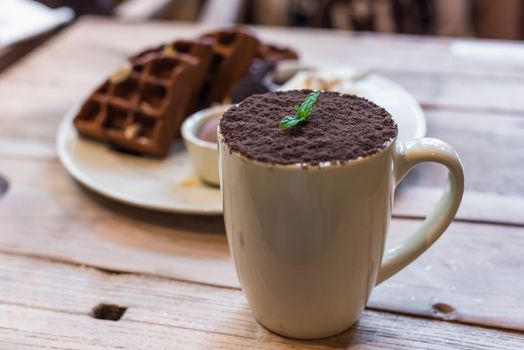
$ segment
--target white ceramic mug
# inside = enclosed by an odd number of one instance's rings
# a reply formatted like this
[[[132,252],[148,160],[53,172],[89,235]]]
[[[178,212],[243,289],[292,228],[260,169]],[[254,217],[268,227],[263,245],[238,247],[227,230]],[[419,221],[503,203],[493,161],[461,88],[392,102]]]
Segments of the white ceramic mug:
[[[373,287],[398,272],[415,259],[437,240],[449,225],[457,211],[463,194],[463,170],[458,156],[451,146],[440,140],[428,138],[407,142],[394,141],[378,153],[341,164],[306,167],[298,165],[277,165],[250,160],[236,152],[231,152],[219,133],[220,174],[227,238],[241,285],[256,319],[270,330],[289,337],[307,339],[322,338],[340,333],[354,324],[363,310]],[[412,167],[423,162],[437,162],[447,167],[449,171],[448,183],[443,195],[433,211],[408,239],[383,254],[390,219],[395,187]]]

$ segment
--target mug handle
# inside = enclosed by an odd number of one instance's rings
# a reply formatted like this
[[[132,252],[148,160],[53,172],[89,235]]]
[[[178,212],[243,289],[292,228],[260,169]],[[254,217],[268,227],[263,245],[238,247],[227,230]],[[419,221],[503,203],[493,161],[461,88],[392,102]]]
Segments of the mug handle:
[[[459,207],[464,192],[464,176],[462,166],[458,155],[452,146],[443,141],[432,138],[424,138],[407,142],[398,142],[396,152],[395,169],[395,179],[397,185],[415,165],[425,162],[433,162],[441,164],[448,168],[448,181],[445,189],[437,205],[410,237],[394,247],[385,252],[378,274],[376,284],[378,285],[401,270],[418,257],[438,239],[447,228],[453,219]]]

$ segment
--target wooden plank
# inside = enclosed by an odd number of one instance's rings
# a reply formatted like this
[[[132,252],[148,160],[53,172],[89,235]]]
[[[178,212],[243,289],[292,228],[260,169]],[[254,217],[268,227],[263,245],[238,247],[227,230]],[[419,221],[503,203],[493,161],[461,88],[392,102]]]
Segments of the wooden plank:
[[[524,342],[524,335],[505,331],[474,327],[367,310],[352,329],[334,337],[315,341],[298,341],[277,336],[266,330],[254,320],[240,291],[166,280],[144,276],[107,274],[91,269],[14,256],[0,255],[0,344],[2,348],[17,348],[50,347],[62,349],[80,349],[88,347],[94,349],[121,348],[150,349],[153,343],[155,348],[168,348],[285,349],[327,349],[336,348],[369,349],[375,348],[394,349],[522,349]],[[101,302],[116,304],[128,308],[119,321],[96,320],[89,316],[90,310]]]
[[[0,174],[15,181],[17,190],[25,196],[30,197],[35,188],[40,188],[41,202],[53,202],[56,190],[54,186],[41,187],[42,177],[29,175],[39,174],[53,178],[53,182],[63,187],[60,191],[79,202],[94,202],[92,206],[98,206],[100,202],[105,207],[124,212],[133,208],[122,206],[102,198],[77,185],[69,176],[54,155],[54,148],[45,144],[10,141],[0,139]],[[467,191],[464,195],[461,205],[455,219],[462,221],[524,226],[524,200],[523,196],[501,195],[494,193]],[[440,197],[442,188],[409,184],[400,186],[396,193],[393,210],[393,216],[401,218],[424,218],[434,206]],[[433,184],[439,185],[439,180],[443,181],[445,176],[438,168],[437,176],[430,172],[422,169],[414,175],[415,179],[406,180],[414,182],[425,176],[435,176]],[[151,212],[145,211],[139,215],[151,216]],[[2,148],[4,144],[11,147]],[[23,196],[15,192],[15,196]],[[67,214],[62,212],[61,218]],[[32,164],[33,159],[38,161]]]
[[[16,160],[0,160],[1,174],[10,181],[10,188],[0,202],[0,251],[42,257],[92,266],[112,271],[136,272],[196,282],[238,288],[238,282],[229,255],[221,217],[197,217],[150,212],[115,203],[95,195],[76,184],[57,163]],[[523,226],[491,225],[455,222],[441,240],[410,267],[381,286],[371,298],[370,305],[381,309],[407,312],[432,317],[443,317],[433,311],[433,305],[439,302],[450,304],[456,311],[453,316],[456,321],[487,325],[497,325],[524,330],[524,308],[519,293],[524,287],[520,269],[524,262],[520,249],[524,244]],[[420,224],[420,220],[393,219],[390,240],[398,239]],[[424,206],[419,199],[413,199],[414,205]]]
[[[520,227],[509,227],[455,222],[439,240],[425,253],[409,266],[375,289],[369,302],[369,306],[382,310],[395,311],[474,324],[513,329],[524,331],[524,304],[521,299],[524,288],[524,281],[522,277],[522,268],[524,261],[521,248],[524,243],[524,229]],[[391,247],[395,243],[408,236],[419,223],[411,220],[397,220],[392,221],[387,245]]]
[[[471,191],[466,191],[457,214],[455,220],[460,221],[483,223],[489,223],[519,226],[524,226],[524,198],[521,196],[501,195],[493,193],[486,193]],[[430,212],[440,198],[442,191],[440,188],[419,186],[412,186],[406,185],[399,188],[396,193],[393,208],[393,215],[398,218],[423,218]],[[420,172],[422,177],[426,172]]]
[[[454,146],[460,156],[463,163],[465,174],[465,191],[487,192],[501,194],[524,196],[524,149],[521,144],[524,137],[524,122],[521,118],[481,113],[454,113],[447,111],[432,111],[427,113],[428,135],[445,140]],[[422,186],[439,186],[444,183],[446,176],[446,169],[437,165],[423,165],[406,179],[406,184]]]
[[[1,200],[0,221],[0,250],[23,252],[92,265],[112,270],[138,272],[171,276],[181,279],[223,285],[237,285],[237,280],[229,256],[222,218],[167,214],[143,210],[114,202],[99,196],[83,188],[70,178],[58,162],[43,162],[12,160],[1,161],[0,174],[10,182],[10,189]]]
[[[0,157],[9,159],[30,158],[42,161],[58,161],[55,145],[49,141],[42,142],[24,138],[0,138]],[[32,131],[29,131],[25,136],[29,136]],[[37,133],[40,131],[36,130],[33,132]]]
[[[0,72],[4,71],[8,67],[22,57],[27,54],[40,45],[41,45],[51,37],[58,32],[59,29],[55,29],[50,32],[42,34],[34,38],[29,39],[25,41],[14,44],[8,47],[0,47]]]
[[[378,62],[373,66],[372,70],[398,83],[412,94],[413,94],[419,103],[428,108],[434,109],[438,108],[458,111],[463,110],[480,111],[490,111],[501,114],[510,113],[524,117],[524,104],[519,96],[524,95],[524,87],[520,78],[510,77],[491,77],[487,75],[464,75],[459,72],[451,73],[416,71],[411,71],[408,67],[395,69],[382,68]],[[365,62],[353,65],[365,68]]]

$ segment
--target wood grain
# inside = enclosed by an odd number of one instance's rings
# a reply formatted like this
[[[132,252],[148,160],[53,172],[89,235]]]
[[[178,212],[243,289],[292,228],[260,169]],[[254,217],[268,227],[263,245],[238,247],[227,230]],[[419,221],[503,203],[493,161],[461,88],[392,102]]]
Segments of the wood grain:
[[[524,316],[522,268],[524,262],[520,247],[524,246],[524,177],[524,153],[521,144],[524,133],[524,62],[505,62],[454,55],[451,40],[311,30],[256,29],[265,40],[296,46],[306,64],[349,65],[378,71],[405,86],[427,107],[429,135],[447,140],[456,147],[465,165],[467,191],[456,221],[431,249],[406,269],[374,290],[369,308],[422,316],[418,318],[368,310],[354,329],[337,337],[315,342],[297,342],[272,335],[254,322],[238,289],[238,283],[228,251],[221,217],[197,217],[150,212],[111,202],[80,187],[59,164],[54,147],[56,127],[68,108],[83,97],[128,54],[157,43],[179,37],[192,37],[212,27],[158,23],[142,24],[85,18],[0,75],[0,172],[11,184],[0,203],[0,348],[31,348],[44,346],[69,349],[135,347],[154,348],[337,348],[446,349],[453,348],[508,349],[523,348],[522,334],[429,320],[435,318],[462,323],[524,331]],[[397,192],[389,244],[405,237],[421,220],[435,202],[445,176],[442,168],[423,165],[415,170]],[[87,314],[101,301],[129,307],[119,322],[95,320]]]
[[[107,270],[140,273],[208,284],[238,288],[238,283],[228,251],[222,218],[218,217],[197,217],[151,212],[115,203],[86,191],[72,180],[59,164],[26,160],[0,160],[0,167],[10,179],[16,179],[1,204],[0,219],[0,251],[42,257],[92,266]],[[370,305],[381,309],[407,312],[432,317],[440,317],[432,308],[435,303],[444,302],[458,310],[454,318],[458,321],[487,325],[495,325],[524,330],[524,306],[519,299],[524,286],[520,271],[524,263],[519,247],[524,246],[523,225],[510,226],[477,224],[455,222],[436,245],[412,265],[379,288],[371,298]],[[395,219],[392,223],[390,239],[394,240],[402,237],[420,224],[420,220]],[[420,197],[414,197],[413,202],[421,203]]]
[[[524,342],[524,335],[515,333],[468,326],[373,311],[365,311],[358,323],[350,330],[335,337],[314,341],[298,341],[279,337],[264,329],[254,320],[240,291],[140,276],[106,274],[94,270],[20,257],[0,255],[0,343],[1,348],[14,348],[51,347],[63,349],[80,349],[131,348],[138,349],[163,348],[200,349],[205,348],[248,349],[328,349],[332,348],[363,349],[381,348],[388,349],[493,349],[522,349]],[[100,302],[108,302],[129,308],[119,322],[92,319],[89,315],[92,308]],[[23,274],[26,279],[18,279]]]
[[[37,162],[30,159],[1,161],[0,167],[5,176],[13,180],[10,190],[2,200],[0,214],[0,250],[24,252],[82,263],[117,271],[128,271],[171,276],[181,279],[223,285],[237,285],[237,279],[231,264],[224,233],[223,218],[216,216],[205,217],[157,213],[116,203],[93,193],[78,185],[66,172],[58,162]]]
[[[6,68],[37,47],[42,44],[47,40],[57,33],[61,28],[59,28],[30,39],[20,42],[14,44],[7,47],[0,47],[0,72],[3,72]]]
[[[413,263],[374,290],[368,305],[381,310],[395,311],[462,322],[524,331],[524,303],[520,300],[524,290],[524,282],[521,277],[524,258],[521,253],[524,242],[523,227],[510,227],[454,222],[439,240],[426,252]],[[408,236],[419,223],[411,220],[397,220],[392,221],[387,245],[390,246]]]
[[[490,193],[470,191],[466,191],[464,195],[455,220],[463,222],[484,223],[489,223],[503,225],[524,226],[524,199],[522,196],[502,195]],[[442,189],[434,187],[403,185],[396,191],[393,209],[393,216],[397,218],[423,218],[432,210],[442,194]],[[416,176],[423,176],[427,173],[423,171],[418,171]]]
[[[524,138],[524,119],[520,118],[488,113],[463,113],[444,111],[431,111],[427,113],[428,136],[440,138],[450,143],[457,151],[463,163],[465,175],[465,191],[487,192],[501,194],[524,196],[524,148],[521,143]],[[407,179],[407,184],[425,186],[432,186],[443,185],[446,177],[446,169],[436,165],[424,165],[418,168],[424,171],[417,172]]]
[[[443,109],[452,111],[491,112],[495,114],[510,114],[524,117],[524,104],[519,97],[524,93],[524,88],[521,78],[490,76],[488,71],[485,75],[463,75],[459,72],[453,73],[418,71],[412,71],[408,68],[395,70],[383,68],[378,66],[372,70],[398,83],[412,94],[422,106],[428,109]],[[366,67],[363,62],[361,67]]]

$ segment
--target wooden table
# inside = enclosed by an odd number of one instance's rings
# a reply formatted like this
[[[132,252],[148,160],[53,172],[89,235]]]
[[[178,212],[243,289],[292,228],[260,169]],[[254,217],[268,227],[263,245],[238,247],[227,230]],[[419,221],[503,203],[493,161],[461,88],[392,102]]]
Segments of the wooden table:
[[[192,37],[207,27],[161,23],[135,24],[87,17],[42,46],[0,76],[0,188],[3,195],[0,201],[0,349],[91,349],[136,348],[146,349],[189,348],[305,349],[309,348],[502,349],[524,349],[524,61],[489,56],[496,44],[486,43],[488,56],[472,56],[447,39],[272,28],[257,30],[265,40],[296,46],[306,63],[345,64],[372,69],[398,82],[414,94],[427,113],[428,135],[442,138],[454,145],[464,161],[467,193],[456,219],[441,239],[413,264],[375,289],[361,320],[350,330],[333,338],[315,341],[296,341],[274,335],[255,322],[241,293],[229,255],[221,217],[197,217],[150,212],[115,203],[86,190],[69,176],[57,159],[54,143],[57,126],[64,113],[132,52],[177,37]],[[444,180],[444,169],[424,165],[414,172],[397,193],[389,241],[394,242],[418,225],[438,197]],[[119,322],[94,318],[112,309],[106,303],[127,308]]]

